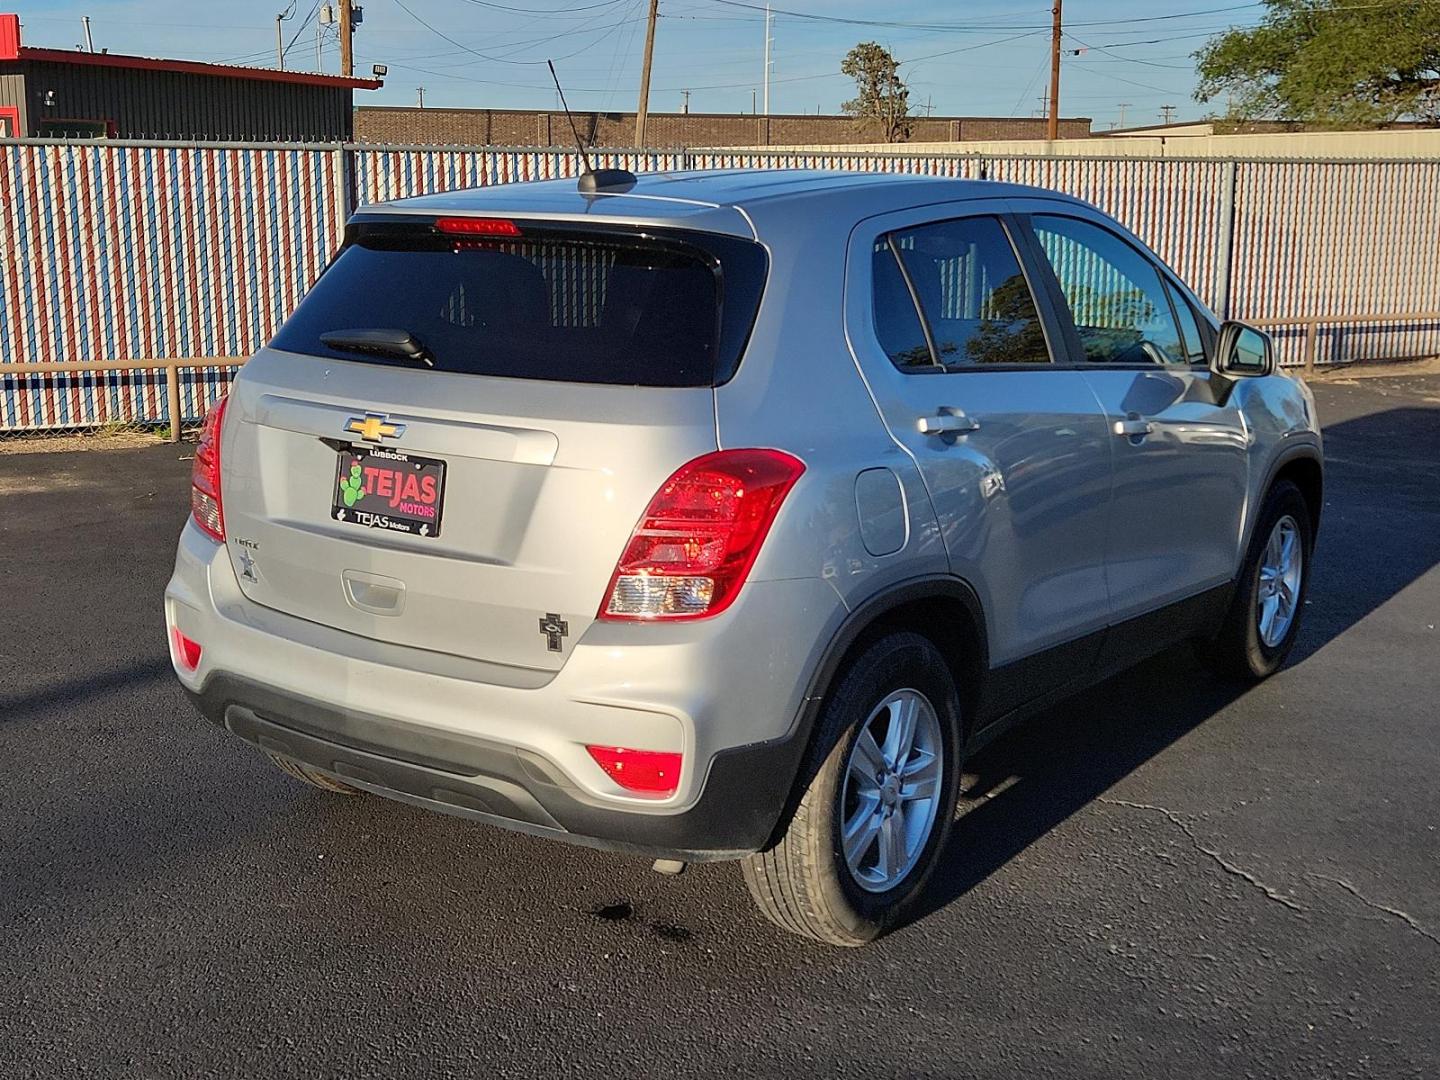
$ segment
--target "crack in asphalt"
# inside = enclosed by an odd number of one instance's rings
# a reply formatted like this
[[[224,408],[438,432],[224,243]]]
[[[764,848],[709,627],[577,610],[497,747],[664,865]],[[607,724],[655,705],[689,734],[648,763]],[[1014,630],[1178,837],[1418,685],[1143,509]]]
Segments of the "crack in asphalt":
[[[1296,901],[1275,889],[1248,871],[1225,859],[1218,851],[1203,844],[1185,819],[1178,813],[1158,805],[1134,802],[1100,796],[1097,801],[1109,805],[1156,813],[1163,816],[1179,829],[1190,841],[1195,850],[1207,856],[1228,874],[1241,879],[1266,896],[1270,900],[1298,913],[1304,913],[1307,909]]]
[[[1225,859],[1219,852],[1201,842],[1183,815],[1162,806],[1100,796],[1097,801],[1103,804],[1159,814],[1168,820],[1189,839],[1194,849],[1208,856],[1227,873],[1243,880],[1261,892],[1269,899],[1299,913],[1309,910],[1290,897],[1280,892],[1249,872]],[[1440,947],[1440,936],[1428,929],[1408,913],[1398,908],[1372,900],[1346,879],[1307,871],[1304,876],[1313,880],[1329,882],[1341,888],[1370,909],[1383,913],[1390,918],[1376,921],[1402,923],[1415,933]]]
[[[1363,904],[1407,925],[1411,930],[1440,947],[1440,936],[1426,928],[1405,911],[1370,899],[1351,883],[1344,879],[1311,872],[1307,872],[1305,876],[1312,879],[1333,883],[1349,893]]]

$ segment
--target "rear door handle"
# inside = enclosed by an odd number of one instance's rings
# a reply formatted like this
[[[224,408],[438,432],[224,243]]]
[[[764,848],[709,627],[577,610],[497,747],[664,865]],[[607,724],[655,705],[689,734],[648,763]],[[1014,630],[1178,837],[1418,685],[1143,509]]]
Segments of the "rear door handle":
[[[1133,417],[1115,421],[1112,426],[1113,433],[1118,436],[1129,437],[1142,437],[1153,433],[1155,428],[1153,422],[1140,418]]]
[[[978,430],[980,426],[978,421],[965,415],[959,410],[947,407],[941,409],[937,415],[919,417],[917,422],[918,430],[924,435],[964,434]]]

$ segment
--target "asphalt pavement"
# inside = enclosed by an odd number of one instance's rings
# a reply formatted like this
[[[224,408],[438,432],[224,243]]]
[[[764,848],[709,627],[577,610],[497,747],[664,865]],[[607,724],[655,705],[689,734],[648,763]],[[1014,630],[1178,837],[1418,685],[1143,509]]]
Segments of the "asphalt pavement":
[[[160,598],[188,502],[188,447],[0,456],[0,1077],[844,1076],[885,1077],[1437,1077],[1440,1063],[1440,377],[1405,376],[1318,386],[1329,461],[1325,512],[1302,640],[1288,669],[1245,693],[1216,683],[1180,648],[1039,717],[973,761],[969,798],[922,918],[864,951],[832,951],[781,935],[753,911],[736,868],[719,863],[661,878],[643,860],[548,843],[370,797],[345,799],[304,788],[194,715],[168,672]]]

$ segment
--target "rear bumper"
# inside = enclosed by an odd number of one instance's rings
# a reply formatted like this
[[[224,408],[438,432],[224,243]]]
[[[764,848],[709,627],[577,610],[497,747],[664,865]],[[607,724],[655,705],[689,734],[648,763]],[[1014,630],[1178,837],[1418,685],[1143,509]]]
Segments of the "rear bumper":
[[[386,797],[528,833],[596,847],[696,862],[733,858],[763,848],[772,833],[804,748],[798,736],[716,753],[700,799],[686,811],[667,815],[644,815],[596,805],[557,768],[540,755],[513,746],[441,733],[417,734],[383,718],[327,706],[227,675],[212,676],[202,692],[187,691],[199,711],[211,722],[259,748],[302,762]]]
[[[713,620],[664,626],[591,623],[559,672],[529,672],[376,641],[259,607],[242,595],[228,553],[191,524],[183,531],[165,601],[167,623],[203,647],[198,669],[175,671],[205,717],[247,741],[394,798],[560,839],[689,860],[733,857],[764,847],[781,815],[804,749],[807,690],[822,648],[845,611],[828,583],[813,579],[752,582],[730,610]],[[684,762],[675,794],[653,799],[623,789],[590,758],[588,744],[681,752]]]

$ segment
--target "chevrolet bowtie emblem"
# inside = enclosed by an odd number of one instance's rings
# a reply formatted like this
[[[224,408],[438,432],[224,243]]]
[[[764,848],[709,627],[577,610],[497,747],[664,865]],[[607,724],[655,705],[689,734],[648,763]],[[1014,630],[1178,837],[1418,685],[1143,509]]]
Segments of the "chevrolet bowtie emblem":
[[[386,438],[398,438],[405,432],[405,425],[388,422],[383,415],[368,413],[363,418],[355,417],[348,420],[345,430],[359,435],[365,441],[378,442]]]

